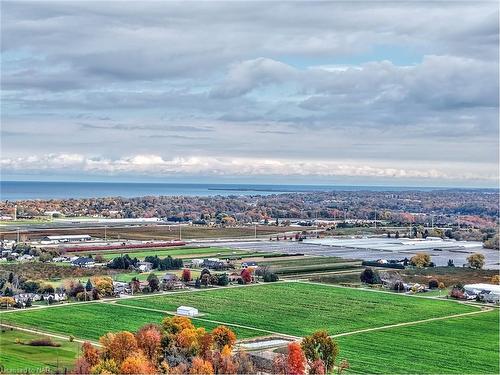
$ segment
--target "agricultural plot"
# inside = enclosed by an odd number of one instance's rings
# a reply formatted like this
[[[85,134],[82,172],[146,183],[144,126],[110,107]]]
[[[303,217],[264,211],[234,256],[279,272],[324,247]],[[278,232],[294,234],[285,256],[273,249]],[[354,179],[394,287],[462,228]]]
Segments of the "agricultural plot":
[[[223,322],[232,328],[240,339],[269,335],[270,331],[297,336],[303,336],[324,328],[331,334],[350,333],[337,338],[341,349],[340,358],[347,358],[351,365],[350,373],[498,373],[498,311],[477,313],[479,308],[450,301],[414,297],[370,291],[313,284],[288,282],[254,286],[183,292],[97,303],[77,304],[2,314],[2,320],[8,323],[96,341],[106,332],[124,330],[134,331],[146,323],[160,323],[168,311],[174,311],[179,305],[188,305],[198,308],[203,315],[193,320],[196,326],[202,326],[209,330]],[[431,318],[443,319],[405,326],[385,327],[394,324],[419,321]],[[361,333],[353,331],[382,327],[386,328]],[[459,317],[449,317],[452,315],[472,312],[476,314]]]
[[[87,253],[94,255],[99,254],[108,260],[126,254],[133,258],[143,259],[147,256],[153,256],[166,257],[169,255],[174,257],[186,258],[200,256],[223,256],[244,255],[249,253],[245,251],[226,248],[208,247],[204,247],[202,248],[160,248],[140,249],[135,251],[128,249],[119,252],[115,251],[111,252],[97,252]]]
[[[104,224],[98,228],[96,227],[50,228],[43,230],[29,231],[30,228],[26,228],[28,237],[35,239],[50,235],[87,234],[97,238],[119,239],[144,240],[171,240],[178,239],[180,235],[178,226],[174,225],[152,225],[130,226],[111,226],[107,228],[105,233]],[[240,237],[254,238],[256,229],[252,226],[238,227],[223,227],[183,226],[182,231],[182,239],[242,238]],[[269,236],[282,232],[297,231],[296,227],[280,227],[261,225],[257,227],[257,236]],[[13,230],[3,232],[6,239],[16,239],[15,227]]]
[[[381,331],[370,332],[337,338],[341,349],[340,357],[348,358],[351,367],[348,372],[359,373],[388,373],[443,374],[447,373],[460,374],[499,374],[499,310],[479,314],[410,326],[393,328]]]
[[[334,257],[314,256],[302,255],[300,256],[288,257],[284,259],[278,258],[273,259],[273,258],[261,262],[261,264],[276,268],[281,267],[303,266],[316,265],[320,265],[338,263],[343,263],[350,260],[342,258]]]
[[[286,276],[298,276],[306,274],[308,275],[317,273],[339,271],[354,271],[361,268],[361,262],[357,262],[339,262],[331,263],[325,262],[325,264],[300,265],[283,267],[271,267],[272,270],[279,275]]]
[[[120,300],[116,304],[171,311],[183,304],[195,307],[204,314],[204,318],[258,328],[296,336],[308,335],[319,329],[326,329],[331,335],[356,330],[455,314],[476,311],[476,308],[455,303],[451,301],[441,301],[384,293],[303,283],[278,283],[249,287],[219,289],[205,292],[190,292],[134,299]]]
[[[42,346],[34,346],[26,345],[29,341],[42,338],[44,336],[13,330],[7,330],[0,332],[0,361],[1,367],[0,372],[13,373],[42,372],[43,369],[53,370],[57,369],[72,368],[79,351],[79,343],[63,340],[51,339],[62,346],[58,347]]]
[[[167,314],[161,312],[130,308],[112,303],[90,303],[86,304],[77,304],[41,309],[16,312],[2,315],[3,322],[9,323],[28,328],[37,328],[44,331],[74,336],[79,338],[97,341],[104,333],[124,330],[133,331],[148,323],[160,323]],[[257,331],[234,328],[238,338],[245,338],[259,335]],[[219,324],[207,322],[200,324],[195,321],[195,325],[205,327],[208,331],[214,328]]]

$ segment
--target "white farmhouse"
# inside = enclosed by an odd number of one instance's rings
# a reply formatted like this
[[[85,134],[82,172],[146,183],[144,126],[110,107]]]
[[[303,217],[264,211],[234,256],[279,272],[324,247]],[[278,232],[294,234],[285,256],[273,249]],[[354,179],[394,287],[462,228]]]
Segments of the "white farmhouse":
[[[177,313],[178,315],[187,316],[195,316],[199,314],[198,309],[197,309],[193,307],[185,306],[181,306],[177,308]]]

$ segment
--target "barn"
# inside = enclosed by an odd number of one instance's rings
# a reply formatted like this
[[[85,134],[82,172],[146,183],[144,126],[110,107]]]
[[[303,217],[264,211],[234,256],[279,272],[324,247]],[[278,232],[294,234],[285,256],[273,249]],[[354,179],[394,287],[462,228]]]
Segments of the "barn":
[[[193,307],[185,306],[181,306],[177,308],[177,313],[178,315],[187,316],[195,316],[199,314],[198,309],[197,309]]]

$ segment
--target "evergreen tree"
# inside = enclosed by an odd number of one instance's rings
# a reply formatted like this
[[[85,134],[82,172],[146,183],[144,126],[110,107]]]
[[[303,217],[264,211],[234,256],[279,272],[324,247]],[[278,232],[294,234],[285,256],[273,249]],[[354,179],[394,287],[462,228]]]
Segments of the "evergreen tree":
[[[93,289],[93,286],[89,278],[88,280],[85,287],[86,291],[89,292]]]

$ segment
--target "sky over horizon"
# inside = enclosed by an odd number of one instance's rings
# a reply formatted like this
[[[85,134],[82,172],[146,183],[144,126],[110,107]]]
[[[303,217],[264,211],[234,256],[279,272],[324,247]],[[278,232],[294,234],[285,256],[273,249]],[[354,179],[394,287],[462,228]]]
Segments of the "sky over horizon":
[[[1,1],[1,165],[3,179],[237,182],[274,183],[315,183],[498,187],[499,130],[498,121],[499,6],[497,1],[372,2],[153,2]]]

